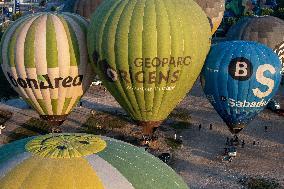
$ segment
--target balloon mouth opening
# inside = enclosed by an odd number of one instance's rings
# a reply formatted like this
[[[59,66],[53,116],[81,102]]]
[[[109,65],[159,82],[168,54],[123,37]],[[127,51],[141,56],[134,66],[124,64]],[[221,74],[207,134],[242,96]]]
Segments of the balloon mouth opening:
[[[54,126],[56,127],[61,125],[66,119],[68,115],[40,115],[40,118],[46,121],[50,124],[52,125],[50,126]]]
[[[146,135],[153,135],[157,128],[161,125],[162,121],[137,121],[137,125],[143,128],[143,134]]]
[[[228,127],[231,133],[233,134],[237,134],[243,130],[245,126],[246,125],[239,124],[241,125],[228,125]]]

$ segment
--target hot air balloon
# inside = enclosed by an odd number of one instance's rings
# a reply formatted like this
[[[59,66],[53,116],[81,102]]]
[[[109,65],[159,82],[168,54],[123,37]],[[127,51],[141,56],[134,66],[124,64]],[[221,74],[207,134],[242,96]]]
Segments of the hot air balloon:
[[[47,189],[188,189],[188,187],[181,177],[174,172],[175,171],[158,159],[148,153],[143,149],[136,147],[126,143],[109,138],[87,134],[52,134],[33,138],[29,138],[17,141],[0,147],[0,189],[18,189],[22,188],[33,189],[49,188]]]
[[[205,12],[207,15],[211,25],[212,30],[212,34],[214,34],[218,28],[222,21],[225,9],[225,0],[213,0],[215,1],[209,0],[195,0],[202,8]]]
[[[276,93],[280,84],[281,76],[281,64],[278,57],[273,51],[273,50],[261,44],[253,42],[237,41],[233,41],[231,42],[225,42],[212,46],[201,75],[201,82],[205,93],[208,99],[218,113],[227,125],[232,133],[238,133],[259,113],[263,110]]]
[[[233,26],[232,26],[227,35],[227,39],[230,40],[238,40],[253,41],[258,42],[264,44],[273,49],[279,57],[282,63],[283,68],[281,72],[284,72],[284,21],[278,18],[271,16],[255,16],[251,17],[246,17]]]
[[[83,94],[90,85],[93,74],[88,59],[86,41],[86,33],[88,22],[81,17],[70,13],[59,14],[45,13],[41,13],[25,17],[14,23],[5,33],[1,43],[1,65],[4,73],[8,81],[24,100],[38,112],[42,118],[51,122],[52,124],[57,125],[63,121],[80,99]]]
[[[93,65],[104,85],[134,120],[138,121],[139,125],[143,126],[145,134],[151,134],[154,128],[159,126],[161,123],[192,87],[201,71],[206,56],[209,50],[211,39],[211,32],[207,17],[200,7],[192,0],[171,0],[167,1],[159,0],[145,0],[141,1],[127,0],[108,0],[103,3],[93,15],[88,32],[88,43],[89,55],[93,62]]]
[[[81,16],[87,18],[85,19],[90,19],[91,16],[97,8],[102,2],[104,0],[70,0],[66,2],[63,9],[64,12],[72,12],[80,15]]]

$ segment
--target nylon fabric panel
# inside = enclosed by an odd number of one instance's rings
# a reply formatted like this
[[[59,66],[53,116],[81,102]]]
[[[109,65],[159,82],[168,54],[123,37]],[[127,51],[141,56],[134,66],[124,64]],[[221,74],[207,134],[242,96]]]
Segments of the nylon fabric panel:
[[[102,60],[107,60],[107,62],[101,63],[100,67],[103,67],[108,65],[111,67],[108,69],[116,69],[117,67],[116,61],[115,61],[117,56],[115,50],[116,39],[115,37],[117,29],[118,21],[119,23],[122,12],[125,8],[125,7],[128,3],[128,0],[124,1],[120,1],[120,2],[117,6],[113,6],[115,10],[111,12],[106,21],[104,28],[104,34],[102,37],[102,42],[99,47],[101,49],[102,55]],[[110,87],[109,86],[110,89],[113,85],[115,86],[114,95],[116,97],[122,98],[122,99],[125,103],[121,105],[130,112],[130,115],[135,115],[134,110],[130,102],[125,93],[126,92],[120,82],[114,82],[109,85]],[[98,72],[100,73],[97,74],[102,74],[101,79],[103,77],[105,73]]]
[[[79,75],[79,73],[78,69],[82,69],[74,66],[81,66],[86,64],[84,63],[88,61],[86,60],[82,60],[82,54],[81,56],[80,52],[86,52],[86,49],[82,49],[82,42],[86,41],[86,39],[82,39],[82,35],[83,37],[85,35],[81,32],[80,32],[78,24],[75,23],[74,20],[71,19],[70,16],[64,16],[65,20],[66,20],[69,32],[71,39],[71,41],[69,41],[69,46],[72,46],[75,52],[76,61],[72,61],[72,69],[69,70],[69,74],[72,75]],[[71,108],[75,102],[78,96],[81,96],[83,92],[82,91],[80,88],[81,87],[72,87],[72,89],[70,88],[68,89],[67,94],[67,98],[71,99],[70,100],[67,107],[63,109],[62,113],[64,112],[68,112],[68,114],[71,110]],[[66,105],[67,101],[66,100],[64,105]],[[76,88],[78,90],[73,90]],[[81,61],[82,63],[82,64],[80,63]]]
[[[87,28],[89,24],[88,20],[84,19],[86,18],[80,17],[79,18],[76,14],[65,12],[67,13],[63,13],[63,17],[68,18],[68,17],[72,19],[80,26],[81,30],[85,33],[87,33]]]
[[[87,77],[84,77],[82,83],[83,87],[79,87],[81,88],[75,87],[78,90],[72,90],[72,93],[71,91],[71,87],[66,94],[70,94],[67,96],[70,97],[69,95],[72,95],[72,99],[68,111],[70,111],[78,96],[82,96],[84,91],[86,91],[89,86],[91,82],[89,75],[92,75],[92,71],[90,66],[89,63],[86,44],[84,43],[86,40],[85,30],[82,29],[83,22],[78,19],[77,19],[72,15],[68,16],[65,17],[67,21],[70,25],[74,32],[76,38],[75,38],[77,42],[79,47],[78,52],[79,57],[78,65],[78,69],[70,69],[70,74],[73,75],[83,75]],[[83,72],[87,70],[89,71],[87,72]],[[82,89],[82,88],[83,88],[83,92]]]
[[[53,15],[47,15],[46,28],[46,49],[47,67],[50,68],[54,68],[58,67],[58,51],[57,46],[56,33],[54,24],[53,19],[52,20]]]
[[[61,52],[59,53],[58,45],[57,36],[54,20],[54,15],[47,15],[46,24],[46,37],[45,35],[46,40],[45,45],[46,43],[46,58],[47,64],[42,66],[46,68],[46,72],[50,78],[60,78],[61,74],[59,62],[58,63]],[[58,100],[59,98],[63,99],[61,94],[59,93],[60,89],[61,88],[56,88],[52,87],[46,90],[49,90],[50,94],[49,94],[51,101],[58,101],[55,103],[52,104],[58,106],[51,109],[58,111],[57,112],[59,116],[62,109],[63,103]],[[55,81],[51,80],[52,86],[54,86],[55,82]],[[64,67],[64,72],[66,72]],[[66,66],[70,66],[70,64]],[[50,115],[54,115],[54,113]]]
[[[29,78],[33,78],[34,79],[38,82],[39,81],[39,77],[48,74],[47,69],[46,48],[46,27],[47,15],[43,15],[38,18],[39,20],[36,26],[35,39],[34,44],[35,42],[34,49],[34,56],[36,64],[35,65],[35,69],[30,69],[26,71],[30,73]],[[43,113],[51,115],[53,114],[53,108],[51,103],[50,92],[51,89],[44,90],[32,88],[33,91],[36,96],[37,99],[41,99],[43,100],[46,107],[46,111]]]
[[[108,18],[109,18],[110,14],[115,8],[118,5],[119,1],[113,0],[112,0],[111,3],[104,3],[100,6],[102,7],[95,12],[97,13],[93,15],[93,18],[98,18],[96,17],[102,18],[92,25],[90,25],[89,29],[93,31],[94,36],[93,37],[89,31],[88,34],[88,38],[87,36],[88,41],[92,41],[88,44],[88,48],[93,50],[88,52],[95,52],[97,49],[97,53],[100,54],[102,53],[102,49],[100,48],[102,43],[102,37],[103,31],[106,27],[98,27],[101,26],[105,26]],[[99,76],[102,77],[103,73],[98,69],[100,65],[98,65],[98,61],[91,65],[95,68],[94,69]],[[105,83],[104,85],[108,88],[112,95],[113,94],[117,93],[117,90],[115,88],[111,88],[109,84]],[[119,102],[124,100],[122,96],[118,94],[119,95],[113,95],[115,99]],[[122,107],[129,111],[129,115],[133,115],[132,111],[127,107],[129,106],[122,105]],[[104,17],[102,17],[102,15],[106,10],[110,10],[109,14],[108,14]],[[95,53],[93,53],[90,58],[91,60],[95,55]],[[98,40],[94,39],[98,38]]]
[[[20,19],[20,21],[17,21],[14,25],[7,29],[7,30],[4,34],[1,41],[1,46],[2,58],[1,60],[2,64],[1,64],[4,75],[8,78],[7,72],[11,73],[11,75],[17,75],[17,74],[14,67],[15,67],[14,60],[14,53],[9,53],[12,51],[9,49],[13,49],[16,42],[16,36],[17,36],[20,29],[25,22],[19,22],[23,19]],[[17,93],[20,93],[21,92],[19,88],[15,87],[14,86],[9,78],[8,81],[13,88]],[[27,97],[27,96],[24,92],[23,95]]]
[[[53,23],[56,36],[55,35],[57,47],[58,55],[58,59],[57,57],[58,63],[59,73],[59,77],[64,78],[66,78],[71,75],[74,79],[74,77],[70,71],[70,62],[69,45],[68,40],[65,29],[60,19],[56,16],[52,16],[52,21]],[[67,93],[70,88],[63,87],[59,87],[58,90],[58,104],[57,111],[61,114],[59,115],[63,115],[62,112],[65,100]]]
[[[103,184],[87,161],[83,158],[65,159],[55,159],[41,158],[34,156],[23,162],[8,173],[5,177],[0,180],[0,189],[17,189],[21,188],[38,189],[47,189],[45,188],[54,189],[72,188],[83,189],[104,189]],[[33,176],[29,178],[29,174],[33,174]]]
[[[178,15],[184,12],[189,11],[187,6],[190,5],[192,14],[186,14],[184,18],[182,15],[180,15],[181,21],[176,21],[177,26],[173,23],[171,25],[171,33],[175,28],[179,28],[177,32],[180,37],[176,39],[181,41],[181,49],[175,47],[179,44],[171,44],[171,57],[186,56],[191,56],[191,60],[188,66],[183,65],[178,69],[172,66],[170,69],[173,70],[169,73],[173,73],[175,71],[180,70],[180,78],[176,83],[172,84],[167,84],[168,87],[175,87],[174,90],[166,90],[164,93],[163,99],[158,112],[160,112],[155,116],[155,120],[161,120],[167,117],[172,110],[184,97],[189,88],[190,90],[197,79],[198,75],[197,73],[200,73],[204,62],[206,57],[207,51],[210,45],[210,38],[205,37],[201,37],[199,31],[204,30],[204,34],[207,30],[207,36],[210,36],[210,29],[208,23],[206,19],[200,19],[205,16],[200,7],[193,2],[189,1],[181,1],[183,2],[172,1],[175,8],[176,6],[176,10],[183,10],[181,11],[176,11]],[[176,16],[171,14],[171,23]],[[198,20],[199,24],[197,27],[195,24]],[[174,40],[173,35],[171,38],[172,42]],[[168,7],[167,10],[171,10],[171,7]],[[170,80],[175,78],[169,78]]]
[[[23,78],[23,79],[28,77],[28,73],[27,73],[24,61],[24,52],[26,47],[25,46],[25,40],[30,27],[37,18],[38,17],[34,17],[27,22],[19,32],[16,42],[14,51],[15,53],[15,69],[17,73],[17,75],[14,75],[14,78]],[[22,92],[19,94],[27,94],[23,96],[26,97],[27,97],[32,100],[36,107],[42,111],[39,112],[44,113],[43,107],[41,105],[37,100],[37,99],[31,88],[27,87],[27,85],[24,89],[22,85],[19,89]]]
[[[157,41],[160,41],[157,45],[157,57],[167,57],[171,52],[171,27],[167,8],[165,5],[163,1],[157,1],[156,4],[156,9],[160,10],[156,12],[157,35]],[[156,90],[154,95],[153,102],[153,117],[157,117],[158,115],[160,106],[163,101],[163,97],[164,93],[157,90]],[[156,78],[160,78],[160,72],[165,73],[170,69],[168,67],[164,66],[165,67],[160,67],[156,68]],[[166,87],[166,83],[164,82],[159,82],[158,79],[155,83],[155,87],[161,88]],[[168,19],[163,19],[166,18]]]
[[[183,181],[170,167],[166,166],[158,159],[143,150],[133,146],[126,143],[122,143],[112,142],[116,140],[107,139],[108,150],[103,151],[98,153],[97,155],[106,161],[119,171],[133,186],[136,189],[146,188],[151,189],[188,189],[187,185]],[[159,180],[167,180],[167,182],[156,182]],[[129,158],[130,151],[132,155],[132,158]]]
[[[137,20],[137,19],[132,17],[134,12],[138,13],[137,12],[136,8],[139,2],[135,1],[131,1],[124,9],[123,13],[120,18],[118,22],[115,38],[115,42],[114,47],[115,49],[119,49],[115,55],[115,57],[116,61],[123,62],[127,62],[129,61],[129,57],[131,53],[131,45],[129,42],[130,38],[129,34],[132,32],[130,32],[131,28],[130,28],[132,20],[138,21]],[[128,90],[126,89],[128,85],[133,85],[133,84],[131,73],[132,72],[128,71],[133,69],[134,68],[127,64],[116,64],[114,68],[121,70],[125,70],[126,74],[125,75],[127,81],[122,81],[121,84],[123,91],[123,93],[125,93],[127,99],[129,99],[129,103],[130,103],[134,113],[139,115],[140,118],[141,114],[140,107],[133,91],[134,90]],[[139,103],[143,103],[145,102],[141,102]],[[142,0],[141,5],[143,2]],[[139,51],[139,49],[136,50]]]
[[[171,19],[170,20],[171,37],[170,39],[171,43],[170,50],[170,55],[167,56],[169,57],[180,57],[187,56],[185,50],[184,28],[183,24],[184,20],[183,16],[179,14],[184,7],[184,2],[167,1],[170,2],[166,8],[167,9],[167,13]],[[170,112],[176,105],[174,102],[176,99],[171,97],[178,95],[176,93],[177,87],[178,89],[178,84],[174,83],[170,83],[172,84],[166,84],[166,87],[173,87],[174,89],[170,91],[162,91],[163,97],[156,116],[155,117],[156,120],[161,120],[167,117]],[[168,72],[170,76],[167,81],[171,81],[175,78],[173,78],[173,74],[177,71],[181,71],[183,70],[178,68],[173,64],[172,64],[168,66]],[[181,74],[180,72],[180,77],[182,77],[182,73]],[[188,81],[182,84],[185,85]],[[166,112],[166,114],[162,113],[160,112]],[[169,11],[171,10],[176,10],[174,11]],[[190,33],[192,33],[191,30]]]
[[[151,1],[146,1],[144,9],[143,23],[142,40],[142,57],[144,58],[153,57],[157,57],[157,42],[158,44],[157,38],[158,32],[156,26],[156,16],[155,3],[151,3]],[[155,91],[149,91],[145,92],[144,91],[144,95],[145,109],[144,109],[139,110],[146,112],[146,115],[143,120],[151,120],[153,106],[154,92]],[[143,64],[143,82],[144,80],[143,85],[144,89],[153,88],[155,88],[155,81],[153,84],[150,77],[147,80],[147,74],[154,73],[155,73],[156,76],[156,68],[154,67],[147,68],[147,66]]]
[[[143,32],[142,34],[143,28],[143,21],[145,1],[136,1],[136,3],[132,13],[129,29],[128,42],[129,47],[128,48],[128,62],[134,61],[136,57],[143,57],[143,51],[142,44]],[[137,104],[133,107],[137,113],[135,113],[134,117],[139,120],[144,120],[146,116],[146,109],[144,97],[144,91],[142,91],[134,90],[134,87],[142,88],[144,86],[143,83],[138,83],[135,77],[135,76],[131,71],[136,73],[143,72],[143,66],[135,66],[135,64],[129,64],[129,78],[131,83],[128,85],[130,86],[129,93],[130,93],[134,94],[135,100],[136,101],[132,101]],[[142,80],[144,80],[144,77],[142,77]]]
[[[13,34],[19,25],[23,24],[23,20],[27,19],[32,15],[27,15],[29,16],[25,16],[18,19],[14,22],[13,26],[7,28],[7,29],[3,35],[1,39],[1,43],[0,48],[1,46],[0,57],[0,64],[3,64],[4,61],[8,59],[4,58],[2,57],[7,56],[7,47],[3,48],[4,46],[10,44],[7,42],[10,42],[11,35],[13,35]],[[3,50],[5,51],[3,54]],[[10,65],[13,66],[15,65]],[[9,62],[8,63],[9,65]]]
[[[134,189],[134,188],[130,182],[115,168],[113,166],[103,159],[96,155],[91,155],[84,158],[87,159],[89,163],[93,168],[101,180],[105,187],[105,189]]]
[[[18,154],[11,158],[6,161],[5,162],[2,158],[0,164],[1,167],[0,170],[0,179],[1,179],[12,169],[18,165],[22,163],[22,162],[32,156],[30,155],[32,154],[25,152],[24,153]],[[6,160],[6,157],[5,158]]]
[[[64,105],[62,111],[62,115],[68,114],[67,109],[70,105],[70,103],[72,99],[73,98],[66,98],[64,102]]]

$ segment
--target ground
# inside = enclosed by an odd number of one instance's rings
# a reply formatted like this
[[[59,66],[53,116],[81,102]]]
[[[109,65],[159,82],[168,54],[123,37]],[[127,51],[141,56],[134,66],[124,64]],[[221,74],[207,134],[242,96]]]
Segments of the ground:
[[[197,83],[191,92],[187,96],[177,107],[169,117],[156,132],[156,136],[158,136],[158,141],[151,143],[151,153],[158,155],[163,152],[170,152],[173,156],[170,164],[185,180],[192,189],[217,189],[226,188],[231,189],[244,188],[241,184],[240,180],[249,177],[257,177],[261,178],[274,179],[284,187],[284,118],[277,115],[267,110],[262,113],[239,134],[239,138],[246,143],[244,148],[239,147],[237,157],[231,162],[223,162],[222,157],[227,137],[232,137],[225,125],[218,115],[204,96],[199,84]],[[85,132],[105,135],[117,138],[138,145],[141,138],[141,129],[136,126],[108,92],[104,91],[102,87],[91,87],[82,99],[82,107],[76,107],[62,126],[63,132]],[[38,116],[35,112],[25,106],[15,105],[6,105],[2,103],[0,106],[1,111],[13,112],[13,116],[5,123],[6,128],[2,132],[0,136],[0,144],[4,144],[17,139],[41,133],[38,129],[34,129],[33,124]],[[284,108],[284,88],[282,87],[277,97]],[[182,147],[171,142],[175,134],[183,141]],[[213,124],[213,130],[209,129],[209,123]],[[269,127],[266,133],[264,126]],[[203,125],[199,132],[199,124]],[[92,115],[90,110],[95,110]],[[253,141],[256,141],[256,145],[253,145]]]

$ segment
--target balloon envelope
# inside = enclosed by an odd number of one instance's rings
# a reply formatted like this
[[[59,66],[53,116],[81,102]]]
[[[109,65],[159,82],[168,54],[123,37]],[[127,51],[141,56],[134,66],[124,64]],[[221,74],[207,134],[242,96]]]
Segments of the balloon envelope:
[[[88,22],[80,16],[66,13],[62,14],[41,13],[39,14],[31,15],[23,18],[11,25],[2,38],[1,47],[1,65],[4,73],[7,79],[12,86],[21,96],[26,101],[45,119],[52,121],[62,121],[72,110],[91,83],[92,72],[88,59],[86,41],[86,30]]]
[[[141,149],[126,143],[109,138],[87,134],[52,134],[43,136],[24,139],[0,147],[0,189],[18,189],[22,188],[33,189],[40,189],[44,188],[53,189],[147,189],[151,188],[156,189],[188,189],[186,184],[179,175],[174,172],[175,171],[158,159]]]
[[[231,42],[225,42],[212,46],[201,75],[201,80],[204,91],[208,99],[221,117],[233,133],[237,133],[251,120],[260,112],[261,112],[270,100],[277,93],[281,78],[281,65],[278,57],[271,49],[258,43],[241,41],[233,41]]]
[[[191,0],[173,0],[165,1],[159,0],[155,1],[149,0],[138,1],[128,0],[110,0],[103,3],[97,10],[92,18],[88,33],[88,43],[89,55],[98,74],[107,88],[125,110],[131,115],[133,119],[138,121],[147,128],[151,128],[158,125],[161,121],[165,119],[173,109],[181,100],[192,87],[201,71],[206,56],[209,50],[211,34],[207,17],[200,7],[196,3]]]
[[[202,8],[204,10],[208,17],[211,23],[212,30],[212,34],[214,34],[218,28],[222,21],[225,9],[225,0],[213,0],[215,1],[209,0],[195,0]]]
[[[284,21],[278,18],[271,16],[261,16],[259,17],[255,16],[253,17],[246,17],[240,20],[238,23],[231,27],[227,34],[227,40],[238,40],[253,41],[261,43],[266,45],[274,50],[279,57],[281,61],[284,72]]]
[[[68,0],[65,4],[63,10],[63,12],[72,12],[80,15],[81,16],[86,18],[89,19],[91,18],[91,16],[97,8],[102,2],[104,0]]]

